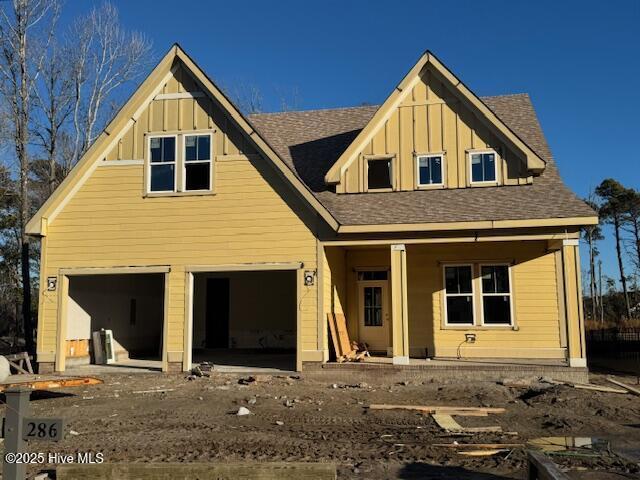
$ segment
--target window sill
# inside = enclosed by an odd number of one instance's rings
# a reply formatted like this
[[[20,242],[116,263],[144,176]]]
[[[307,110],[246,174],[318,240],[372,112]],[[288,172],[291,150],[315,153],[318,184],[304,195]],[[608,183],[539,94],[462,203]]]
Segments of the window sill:
[[[148,192],[143,195],[143,198],[152,198],[175,197],[203,196],[208,196],[215,195],[215,192],[211,190],[207,191],[179,192]]]
[[[429,185],[416,185],[416,190],[431,190],[444,189],[447,187],[443,184],[431,184]]]
[[[491,187],[500,186],[500,183],[497,181],[494,181],[490,182],[472,182],[468,185],[471,187]]]
[[[371,189],[367,188],[365,192],[366,193],[385,193],[392,192],[395,190],[392,188],[387,188],[375,189]]]
[[[517,331],[520,329],[515,325],[462,325],[458,326],[450,325],[442,325],[440,330],[448,330],[467,331],[471,330],[475,331],[488,330],[510,330]]]

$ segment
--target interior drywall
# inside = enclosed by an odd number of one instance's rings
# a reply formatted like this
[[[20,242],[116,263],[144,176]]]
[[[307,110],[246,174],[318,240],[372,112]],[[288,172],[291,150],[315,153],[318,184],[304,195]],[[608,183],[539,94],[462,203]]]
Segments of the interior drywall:
[[[230,290],[229,317],[229,348],[239,348],[262,349],[268,348],[281,349],[294,349],[296,345],[296,276],[294,271],[257,271],[253,272],[197,273],[194,278],[193,349],[202,348],[205,344],[206,326],[207,278],[228,278]]]
[[[95,275],[70,277],[66,340],[91,339],[91,332],[103,329],[112,329],[116,352],[119,358],[140,356],[160,358],[162,337],[164,290],[164,279],[162,274],[125,274],[121,275]]]

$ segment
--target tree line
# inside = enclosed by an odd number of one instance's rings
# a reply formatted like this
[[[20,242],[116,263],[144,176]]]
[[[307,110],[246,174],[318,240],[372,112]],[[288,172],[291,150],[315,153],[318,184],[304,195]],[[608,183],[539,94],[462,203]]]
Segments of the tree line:
[[[598,258],[600,254],[599,243],[605,238],[600,224],[582,228],[582,238],[588,249],[588,272],[589,293],[586,299],[587,306],[586,310],[587,318],[603,323],[607,320],[617,324],[640,317],[640,293],[639,289],[640,277],[640,192],[632,188],[627,188],[618,181],[610,178],[602,181],[585,201],[598,213],[601,223],[612,227],[621,292],[617,291],[615,281],[603,276],[601,271],[602,263]],[[603,283],[607,284],[607,292],[603,294]],[[630,267],[628,272],[626,266]]]
[[[151,43],[143,34],[125,29],[119,19],[117,7],[107,2],[76,18],[66,28],[59,25],[64,6],[62,0],[11,0],[0,5],[0,154],[0,336],[12,334],[14,338],[23,337],[26,350],[35,354],[34,329],[37,296],[30,293],[38,288],[37,277],[39,258],[38,245],[24,232],[27,222],[83,155],[121,104],[123,90],[146,71],[152,59]]]

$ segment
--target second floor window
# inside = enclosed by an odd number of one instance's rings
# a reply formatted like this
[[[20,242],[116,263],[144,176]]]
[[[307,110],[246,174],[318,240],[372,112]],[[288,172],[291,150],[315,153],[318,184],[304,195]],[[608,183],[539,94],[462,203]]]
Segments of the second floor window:
[[[189,135],[185,136],[184,176],[184,187],[185,191],[189,191],[210,190],[211,176],[211,136],[207,134],[205,135]]]
[[[495,182],[497,177],[496,166],[497,164],[495,152],[472,152],[470,156],[471,183],[476,183]]]
[[[443,159],[441,155],[426,155],[417,157],[418,167],[418,186],[438,185],[442,185],[443,181],[442,168],[442,161]]]
[[[392,165],[393,161],[392,158],[386,158],[382,159],[369,159],[367,162],[367,190],[389,190],[393,188],[392,175]]]
[[[171,192],[175,191],[176,177],[176,136],[167,136],[165,137],[154,137],[150,138],[150,154],[149,191],[154,192]]]

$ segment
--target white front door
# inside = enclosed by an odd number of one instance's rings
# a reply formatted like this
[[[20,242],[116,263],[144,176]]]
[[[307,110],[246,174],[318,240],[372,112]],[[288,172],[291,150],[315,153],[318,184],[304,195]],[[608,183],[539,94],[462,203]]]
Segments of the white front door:
[[[388,281],[377,280],[379,281],[362,281],[358,283],[359,289],[359,341],[367,344],[370,351],[377,351],[386,352],[389,345],[389,326],[388,303]]]

